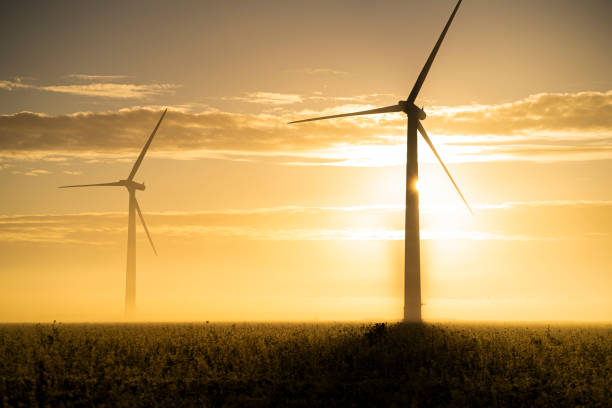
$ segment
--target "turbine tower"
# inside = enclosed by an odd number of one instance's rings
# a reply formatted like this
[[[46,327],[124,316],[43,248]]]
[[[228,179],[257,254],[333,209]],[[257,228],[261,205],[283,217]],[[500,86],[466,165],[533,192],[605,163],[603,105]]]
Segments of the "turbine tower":
[[[462,0],[459,0],[414,85],[407,99],[400,101],[395,105],[375,109],[294,121],[288,123],[297,123],[320,120],[352,116],[396,112],[404,112],[407,116],[407,154],[406,177],[405,243],[404,276],[404,314],[403,321],[408,322],[421,322],[421,294],[420,261],[419,201],[416,186],[418,175],[417,139],[417,130],[419,131],[437,158],[470,212],[472,212],[468,204],[439,155],[421,123],[426,117],[425,111],[415,105],[415,101],[431,67],[442,42],[453,20]]]
[[[127,188],[129,196],[128,237],[126,272],[125,307],[125,315],[129,317],[134,315],[136,308],[136,244],[135,239],[136,225],[135,212],[137,212],[152,248],[156,256],[157,253],[135,195],[137,190],[145,190],[145,183],[138,183],[133,180],[152,141],[167,111],[167,108],[162,114],[156,126],[144,146],[132,168],[127,178],[116,182],[92,184],[62,186],[58,188],[90,187],[105,186],[118,186]]]

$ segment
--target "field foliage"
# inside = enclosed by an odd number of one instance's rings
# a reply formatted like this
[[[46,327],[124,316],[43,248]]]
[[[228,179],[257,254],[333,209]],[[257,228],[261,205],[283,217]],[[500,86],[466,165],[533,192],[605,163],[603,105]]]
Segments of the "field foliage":
[[[12,324],[0,325],[0,402],[5,406],[289,406],[493,406],[608,406],[612,400],[612,327],[446,325],[360,324],[192,324]]]

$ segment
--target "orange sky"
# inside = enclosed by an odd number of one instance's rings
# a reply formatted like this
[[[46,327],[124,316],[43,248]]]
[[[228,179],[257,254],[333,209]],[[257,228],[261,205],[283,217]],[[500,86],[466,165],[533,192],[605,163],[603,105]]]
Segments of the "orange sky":
[[[391,114],[287,126],[289,120],[389,105],[405,98],[454,4],[443,1],[365,3],[343,2],[188,3],[143,5],[64,3],[59,7],[30,9],[14,4],[0,18],[0,34],[6,61],[0,72],[0,321],[81,320],[121,320],[123,308],[128,195],[120,189],[58,190],[58,185],[114,181],[125,177],[165,105],[168,113],[136,178],[148,187],[137,195],[159,252],[155,258],[139,225],[137,249],[137,300],[141,318],[157,320],[311,320],[400,319],[402,311],[403,197],[405,154],[405,116]],[[609,2],[531,1],[496,2],[470,1],[463,3],[416,103],[429,113],[424,125],[475,212],[470,216],[424,143],[419,148],[424,319],[612,321],[612,182],[612,95]]]

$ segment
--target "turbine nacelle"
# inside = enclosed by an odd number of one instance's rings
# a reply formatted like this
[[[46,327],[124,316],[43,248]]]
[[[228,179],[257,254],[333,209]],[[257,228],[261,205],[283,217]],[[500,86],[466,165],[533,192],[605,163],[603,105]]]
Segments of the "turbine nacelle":
[[[144,183],[139,183],[132,180],[126,179],[122,180],[120,180],[119,183],[124,186],[129,190],[139,190],[144,191],[146,187]]]
[[[415,115],[419,120],[425,120],[427,116],[425,112],[422,108],[420,108],[413,103],[408,102],[410,101],[405,100],[401,100],[397,102],[399,103],[398,104],[401,108],[401,110],[409,116]]]

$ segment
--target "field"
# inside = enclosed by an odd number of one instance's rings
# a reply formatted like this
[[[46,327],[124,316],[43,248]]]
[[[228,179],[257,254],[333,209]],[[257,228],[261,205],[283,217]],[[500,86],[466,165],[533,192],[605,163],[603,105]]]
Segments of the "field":
[[[0,324],[0,394],[3,406],[244,406],[338,406],[426,406],[610,406],[612,402],[612,326],[575,327],[571,326],[432,324],[420,325],[386,324],[223,324],[192,323],[186,324]]]

